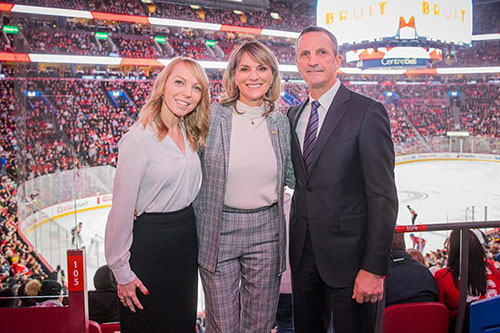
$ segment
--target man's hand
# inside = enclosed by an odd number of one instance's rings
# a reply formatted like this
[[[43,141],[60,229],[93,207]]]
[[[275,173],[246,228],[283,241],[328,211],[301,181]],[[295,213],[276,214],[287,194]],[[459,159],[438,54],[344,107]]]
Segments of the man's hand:
[[[359,304],[367,302],[375,303],[378,301],[382,300],[384,291],[383,284],[383,277],[369,272],[362,269],[360,269],[356,277],[354,285],[352,298],[356,300]]]

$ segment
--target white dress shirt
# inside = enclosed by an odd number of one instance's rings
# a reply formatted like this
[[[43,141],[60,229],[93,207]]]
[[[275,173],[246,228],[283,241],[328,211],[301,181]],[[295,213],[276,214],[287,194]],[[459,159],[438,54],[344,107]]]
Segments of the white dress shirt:
[[[318,137],[323,123],[329,108],[332,103],[335,96],[340,87],[341,84],[339,79],[337,79],[334,85],[317,100],[321,104],[318,108],[318,129],[316,135]],[[311,112],[311,105],[314,100],[310,95],[309,97],[308,104],[305,106],[303,111],[298,120],[296,128],[296,133],[300,143],[300,147],[302,152],[304,138]]]
[[[119,157],[114,181],[113,196],[113,204],[108,217],[105,234],[105,254],[108,265],[113,272],[119,285],[131,282],[136,277],[129,265],[130,254],[129,250],[133,240],[132,234],[134,221],[134,210],[138,216],[145,212],[164,212],[177,211],[190,205],[198,194],[201,182],[201,167],[198,154],[192,150],[187,139],[184,126],[181,122],[181,129],[185,144],[185,154],[183,154],[171,138],[167,136],[161,141],[157,140],[154,130],[149,125],[144,129],[142,123],[135,123],[121,139],[119,145]]]

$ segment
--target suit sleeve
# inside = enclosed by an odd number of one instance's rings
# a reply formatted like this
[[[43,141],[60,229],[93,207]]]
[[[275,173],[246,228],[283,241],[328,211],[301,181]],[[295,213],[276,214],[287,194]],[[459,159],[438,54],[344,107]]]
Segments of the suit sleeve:
[[[372,103],[365,114],[361,126],[359,138],[359,148],[362,172],[364,181],[368,210],[368,218],[366,230],[366,242],[361,269],[380,275],[386,274],[389,266],[389,259],[398,210],[398,202],[394,174],[394,150],[390,130],[390,123],[388,115],[382,103]]]

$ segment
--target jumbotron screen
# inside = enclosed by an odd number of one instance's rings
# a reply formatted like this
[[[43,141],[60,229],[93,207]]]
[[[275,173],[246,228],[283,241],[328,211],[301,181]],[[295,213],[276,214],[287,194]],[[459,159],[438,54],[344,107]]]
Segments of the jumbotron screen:
[[[355,44],[388,39],[392,40],[399,39],[403,40],[422,39],[441,43],[470,44],[472,33],[472,0],[435,0],[431,1],[413,0],[346,0],[342,1],[318,0],[317,5],[317,25],[327,28],[335,34],[341,44]]]

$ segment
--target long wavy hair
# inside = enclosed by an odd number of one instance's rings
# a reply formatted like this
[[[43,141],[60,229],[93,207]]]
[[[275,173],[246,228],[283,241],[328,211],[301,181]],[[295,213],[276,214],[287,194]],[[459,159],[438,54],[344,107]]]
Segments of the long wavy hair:
[[[202,87],[201,100],[193,111],[184,117],[184,122],[186,129],[187,138],[192,149],[200,148],[204,148],[209,126],[209,110],[210,106],[209,83],[206,73],[199,63],[191,59],[183,57],[176,57],[159,73],[155,81],[151,92],[140,112],[139,121],[145,127],[154,124],[156,129],[156,136],[158,141],[162,141],[168,133],[169,129],[167,125],[163,122],[160,115],[163,102],[163,97],[166,81],[176,65],[183,63],[187,65],[191,73]]]
[[[246,53],[257,63],[266,65],[271,69],[273,76],[272,84],[266,93],[263,98],[268,110],[264,114],[265,117],[275,109],[275,102],[280,98],[281,88],[281,80],[279,74],[278,63],[273,53],[263,44],[257,41],[247,41],[234,48],[229,58],[229,61],[226,69],[223,75],[222,84],[225,91],[221,99],[221,104],[235,106],[237,100],[239,99],[240,95],[239,89],[235,86],[235,74],[238,66],[244,53]]]
[[[469,258],[468,281],[468,291],[471,296],[478,296],[485,295],[487,290],[486,281],[486,258],[484,250],[477,237],[473,232],[469,230]],[[454,284],[458,288],[460,269],[460,230],[453,230],[450,235],[448,244],[449,254],[447,262],[447,266],[453,277]]]

